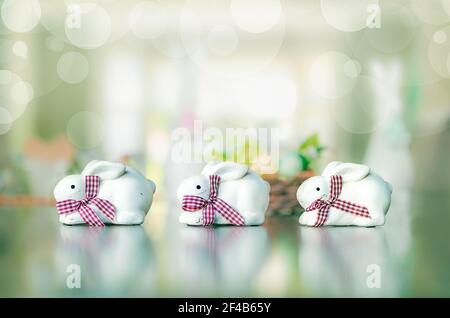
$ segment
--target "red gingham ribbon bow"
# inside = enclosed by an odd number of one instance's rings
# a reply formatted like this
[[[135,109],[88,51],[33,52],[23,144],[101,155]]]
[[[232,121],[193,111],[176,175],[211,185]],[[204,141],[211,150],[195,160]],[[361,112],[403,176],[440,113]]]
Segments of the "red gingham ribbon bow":
[[[231,224],[239,226],[244,225],[244,219],[236,210],[223,200],[218,197],[218,189],[220,178],[217,174],[209,176],[210,188],[209,196],[207,200],[199,196],[187,195],[183,197],[182,204],[182,210],[189,212],[194,212],[200,209],[203,209],[203,226],[214,224],[214,216],[216,211],[229,221]]]
[[[70,199],[57,202],[56,207],[59,214],[63,214],[75,212],[78,212],[86,224],[93,226],[104,226],[104,224],[89,205],[90,204],[97,206],[102,213],[112,221],[114,220],[115,213],[115,209],[112,203],[107,200],[98,198],[99,186],[100,182],[98,176],[85,176],[85,198],[81,200],[74,200]]]
[[[352,214],[363,217],[370,218],[368,209],[364,206],[359,205],[346,201],[338,199],[339,196],[342,190],[342,176],[336,175],[332,175],[330,182],[330,195],[328,200],[316,199],[310,206],[305,209],[306,212],[309,212],[318,209],[318,213],[316,222],[314,226],[317,227],[323,226],[327,219],[330,208],[333,207]]]

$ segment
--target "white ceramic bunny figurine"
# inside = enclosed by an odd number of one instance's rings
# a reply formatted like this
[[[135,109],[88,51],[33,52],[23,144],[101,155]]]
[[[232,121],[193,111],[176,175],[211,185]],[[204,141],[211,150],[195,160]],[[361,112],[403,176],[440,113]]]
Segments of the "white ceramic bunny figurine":
[[[145,217],[151,206],[156,187],[153,181],[147,179],[138,171],[121,163],[94,160],[88,163],[80,175],[69,175],[60,180],[54,190],[54,196],[57,202],[57,209],[60,215],[60,223],[70,225],[87,223],[92,226],[101,226],[108,224],[134,225],[143,223]]]
[[[270,185],[254,172],[250,170],[248,165],[231,162],[211,162],[206,165],[200,175],[191,177],[183,181],[179,186],[177,192],[177,196],[181,203],[184,211],[179,218],[179,222],[190,225],[230,224],[237,225],[261,225],[265,219],[265,213],[268,207],[269,199]]]
[[[369,167],[365,165],[334,161],[328,164],[321,176],[315,176],[308,179],[301,184],[297,192],[297,199],[305,211],[300,217],[299,222],[303,225],[314,226],[335,225],[346,226],[350,225],[370,227],[371,226],[383,225],[385,221],[385,216],[389,208],[391,200],[392,186],[375,173],[371,171]]]

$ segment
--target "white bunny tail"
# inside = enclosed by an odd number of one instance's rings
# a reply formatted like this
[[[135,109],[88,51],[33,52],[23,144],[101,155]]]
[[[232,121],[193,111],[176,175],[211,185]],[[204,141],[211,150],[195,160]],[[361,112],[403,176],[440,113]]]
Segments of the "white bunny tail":
[[[393,191],[393,189],[392,184],[386,181],[385,181],[388,188],[391,194]]]
[[[148,179],[146,180],[153,192],[154,194],[156,190],[156,185],[152,180]]]
[[[270,183],[264,180],[263,180],[265,183],[267,187],[268,192],[270,193],[271,189]]]

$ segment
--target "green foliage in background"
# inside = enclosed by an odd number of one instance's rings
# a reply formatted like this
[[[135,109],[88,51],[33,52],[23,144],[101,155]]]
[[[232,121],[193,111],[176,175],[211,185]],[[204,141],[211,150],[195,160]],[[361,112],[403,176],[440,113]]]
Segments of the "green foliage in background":
[[[317,160],[318,160],[322,152],[325,148],[320,142],[318,133],[315,133],[310,136],[306,138],[306,139],[298,148],[298,154],[302,161],[302,165],[304,171],[310,169],[312,164]]]
[[[279,172],[280,176],[285,179],[289,179],[293,178],[300,172],[307,170],[317,170],[316,164],[317,164],[321,154],[325,148],[320,142],[318,133],[314,133],[306,138],[298,147],[295,151],[288,152],[283,154],[280,159]]]
[[[258,142],[256,138],[246,138],[244,143],[239,143],[238,138],[234,137],[232,145],[232,148],[224,147],[220,149],[213,148],[211,154],[212,160],[219,161],[226,161],[241,162],[249,165],[257,159],[259,151],[259,147]],[[206,143],[211,143],[215,141],[210,140]]]
[[[317,133],[313,133],[304,140],[301,143],[295,151],[286,152],[281,155],[279,172],[282,177],[289,178],[293,177],[297,174],[302,171],[314,169],[317,162],[325,148],[320,141],[319,134]],[[214,139],[207,140],[207,144],[212,147],[211,155],[211,159],[217,161],[227,161],[242,162],[249,165],[258,161],[258,157],[265,154],[260,154],[258,141],[256,137],[247,136],[245,142],[240,142],[235,137],[232,143],[233,147],[213,147]]]

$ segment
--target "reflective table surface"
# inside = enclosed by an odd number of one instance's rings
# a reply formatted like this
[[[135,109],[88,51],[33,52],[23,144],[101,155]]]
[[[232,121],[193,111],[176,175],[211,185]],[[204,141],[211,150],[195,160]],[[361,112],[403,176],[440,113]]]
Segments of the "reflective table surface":
[[[298,216],[280,217],[269,217],[262,227],[235,227],[227,226],[207,228],[188,227],[177,223],[179,208],[176,203],[166,205],[156,201],[143,226],[110,226],[103,229],[95,229],[84,226],[65,226],[58,223],[55,209],[51,207],[20,208],[0,207],[0,297],[85,297],[199,297],[203,296],[318,297],[407,297],[450,296],[450,279],[449,216],[450,199],[442,194],[405,192],[394,195],[386,226],[374,228],[308,228],[297,225]]]

